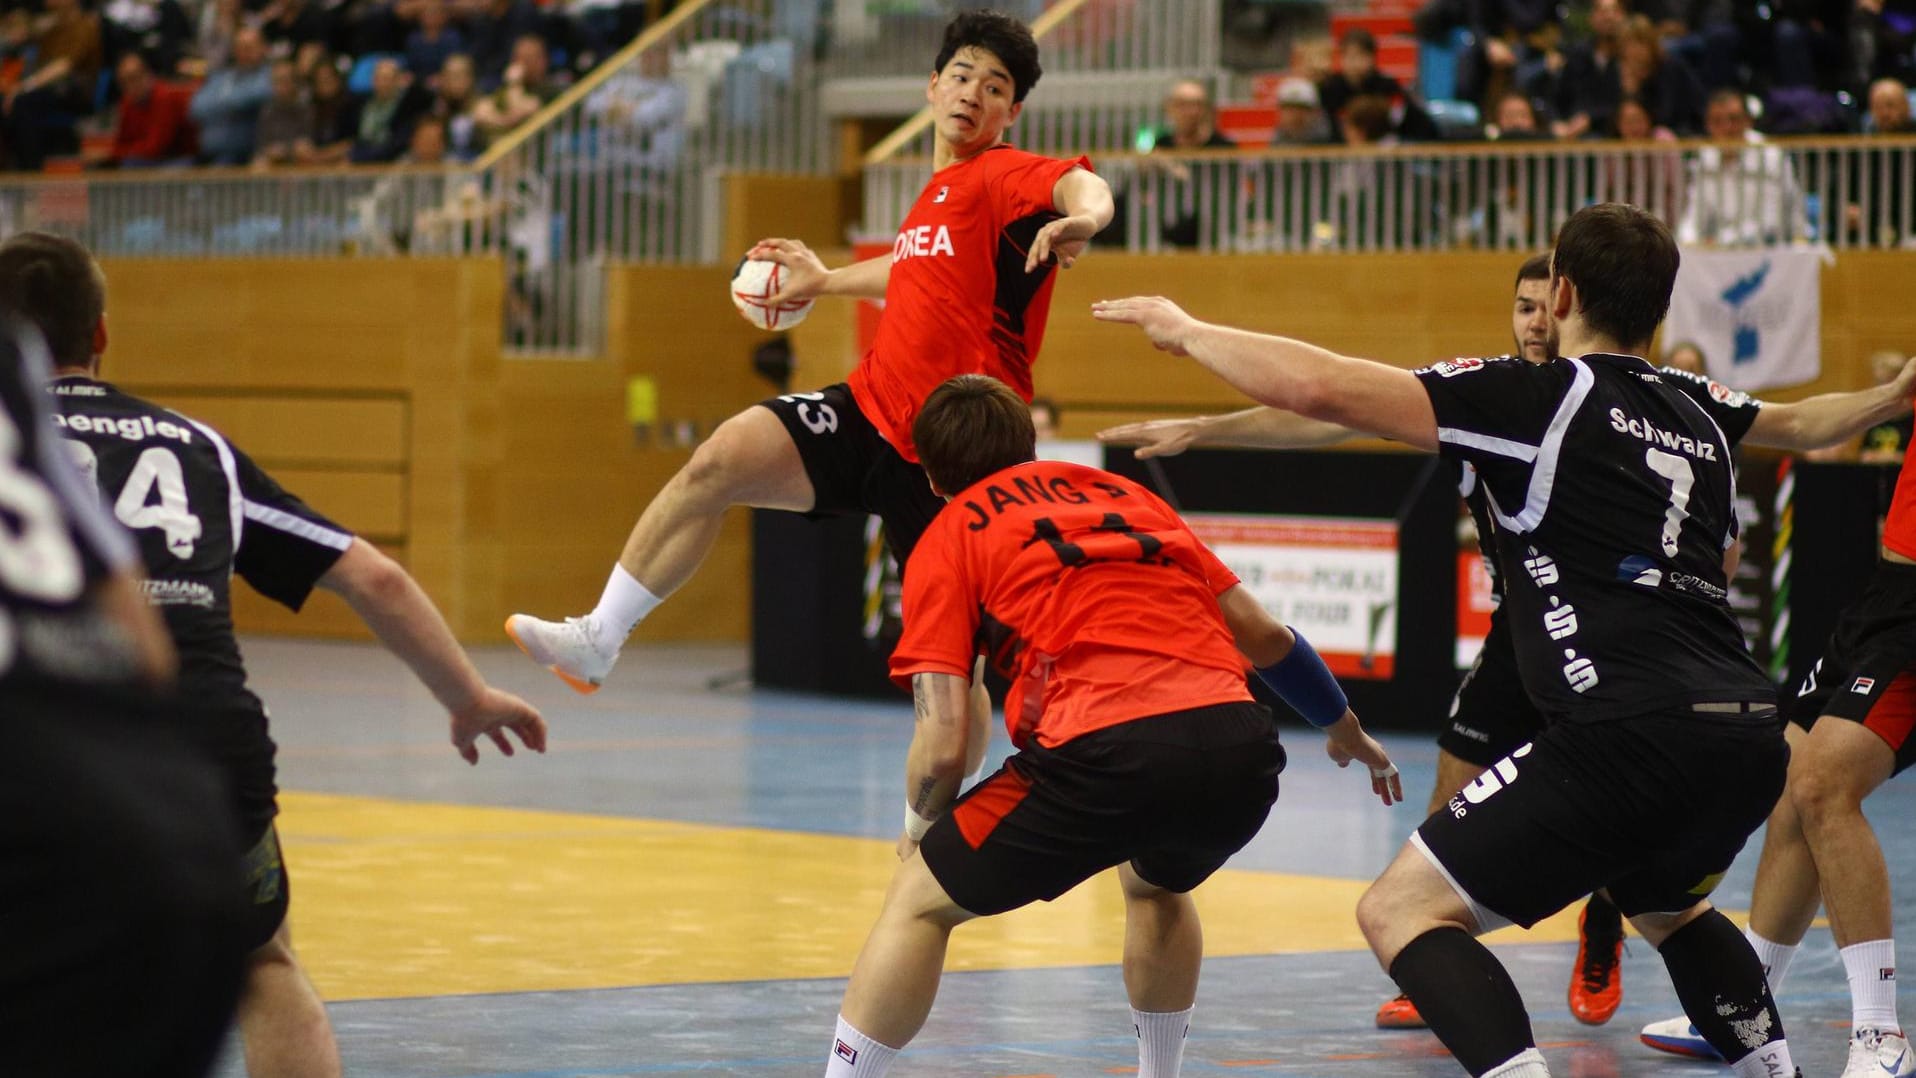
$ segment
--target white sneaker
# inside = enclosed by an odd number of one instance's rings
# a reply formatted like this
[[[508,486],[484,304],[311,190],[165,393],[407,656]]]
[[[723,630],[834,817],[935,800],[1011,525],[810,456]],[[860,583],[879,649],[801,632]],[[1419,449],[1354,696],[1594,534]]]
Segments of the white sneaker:
[[[1912,1052],[1909,1040],[1901,1032],[1886,1032],[1872,1027],[1854,1030],[1850,1043],[1848,1061],[1842,1078],[1908,1078],[1916,1074],[1916,1052]]]
[[[1705,1040],[1685,1015],[1645,1025],[1640,1034],[1640,1039],[1643,1044],[1657,1050],[1687,1057],[1706,1059],[1722,1059],[1720,1053]]]
[[[513,614],[505,622],[505,631],[520,649],[580,694],[596,693],[618,657],[616,651],[607,655],[598,647],[590,617],[568,617],[561,623],[544,621],[524,614]]]

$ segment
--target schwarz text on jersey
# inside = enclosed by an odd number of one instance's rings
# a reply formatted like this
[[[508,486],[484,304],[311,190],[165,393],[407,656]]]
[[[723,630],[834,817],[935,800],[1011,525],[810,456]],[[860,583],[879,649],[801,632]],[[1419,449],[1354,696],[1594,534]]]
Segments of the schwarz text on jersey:
[[[1619,433],[1625,433],[1655,445],[1659,445],[1705,460],[1714,461],[1718,459],[1716,444],[1706,441],[1699,442],[1694,438],[1658,428],[1645,419],[1629,417],[1622,408],[1614,407],[1609,410],[1610,426]]]

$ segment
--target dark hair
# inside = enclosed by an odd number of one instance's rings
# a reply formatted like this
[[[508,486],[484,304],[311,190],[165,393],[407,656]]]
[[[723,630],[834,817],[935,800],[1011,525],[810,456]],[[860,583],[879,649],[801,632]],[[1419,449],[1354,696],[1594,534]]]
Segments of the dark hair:
[[[1005,384],[987,375],[967,374],[948,379],[928,396],[913,426],[913,437],[921,462],[933,485],[942,493],[952,496],[1000,470],[1035,459],[1035,432],[1028,405]]]
[[[1391,108],[1388,100],[1380,95],[1361,94],[1352,98],[1344,109],[1342,121],[1346,128],[1361,133],[1367,141],[1376,142],[1391,132]]]
[[[1745,115],[1749,116],[1749,104],[1742,91],[1732,88],[1725,87],[1712,92],[1706,100],[1706,109],[1714,106],[1721,102],[1733,102],[1738,105]]]
[[[1680,260],[1677,246],[1663,221],[1635,206],[1619,203],[1602,203],[1579,210],[1561,227],[1552,263],[1552,276],[1566,278],[1576,287],[1578,312],[1593,331],[1611,337],[1622,348],[1647,347],[1667,311]]]
[[[1517,272],[1515,285],[1520,286],[1523,282],[1533,280],[1549,280],[1551,275],[1551,253],[1543,252],[1531,256],[1524,261]]]
[[[49,233],[30,231],[13,236],[0,245],[0,312],[33,323],[44,337],[58,366],[83,368],[91,363],[94,332],[104,313],[104,283],[91,256],[78,242]]]
[[[1347,30],[1340,39],[1338,45],[1340,50],[1357,47],[1373,58],[1377,56],[1378,47],[1376,39],[1372,32],[1365,27],[1359,26]]]
[[[977,48],[989,52],[1005,64],[1012,81],[1014,103],[1022,102],[1042,76],[1037,44],[1028,26],[1011,15],[989,10],[975,10],[960,13],[946,27],[942,44],[934,63],[934,72],[942,72],[958,51],[968,47]]]

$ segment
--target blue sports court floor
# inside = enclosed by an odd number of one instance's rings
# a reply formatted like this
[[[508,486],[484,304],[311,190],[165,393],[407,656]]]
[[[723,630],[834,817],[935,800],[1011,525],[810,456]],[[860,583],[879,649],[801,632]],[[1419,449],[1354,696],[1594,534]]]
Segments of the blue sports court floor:
[[[425,1078],[820,1074],[844,981],[891,873],[911,715],[907,702],[860,704],[707,684],[745,666],[740,648],[631,648],[601,693],[580,698],[511,650],[476,655],[488,678],[542,706],[551,724],[551,752],[465,766],[446,744],[442,714],[393,657],[371,646],[250,639],[244,650],[281,747],[282,831],[292,878],[294,940],[331,1008],[349,1075]],[[1321,738],[1300,727],[1285,734],[1291,760],[1278,806],[1261,836],[1200,892],[1208,959],[1183,1073],[1195,1076],[1462,1075],[1428,1032],[1376,1032],[1372,1011],[1393,989],[1364,949],[1350,913],[1360,892],[1403,842],[1429,789],[1435,751],[1430,737],[1390,737],[1413,803],[1387,810],[1321,755]],[[958,929],[937,1008],[893,1074],[935,1076],[1121,1075],[1134,1072],[1135,1048],[1117,967],[1122,911],[1114,879],[1100,877],[1055,903]],[[1655,952],[1633,938],[1625,960],[1624,1007],[1607,1027],[1579,1026],[1564,1007],[1574,925],[1566,918],[1492,941],[1524,992],[1553,1073],[1587,1078],[1727,1074],[1727,1068],[1656,1055],[1636,1042],[1639,1025],[1678,1012]],[[1780,997],[1798,1062],[1810,1078],[1841,1071],[1849,1010],[1842,970],[1826,929],[1814,929]],[[1893,782],[1871,806],[1897,883],[1898,924],[1907,930],[1916,893],[1916,782]],[[1726,910],[1747,910],[1756,841],[1717,895]],[[233,1050],[220,1075],[243,1073]]]

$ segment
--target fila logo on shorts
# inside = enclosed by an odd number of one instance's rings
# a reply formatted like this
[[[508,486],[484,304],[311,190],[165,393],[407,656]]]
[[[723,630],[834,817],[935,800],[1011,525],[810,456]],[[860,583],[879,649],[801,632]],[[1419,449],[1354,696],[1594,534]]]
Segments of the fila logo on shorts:
[[[1874,689],[1874,679],[1869,677],[1858,677],[1853,683],[1851,687],[1851,693],[1867,695]]]
[[[849,1064],[856,1065],[858,1054],[857,1050],[848,1045],[841,1039],[836,1039],[835,1044],[835,1054]]]

